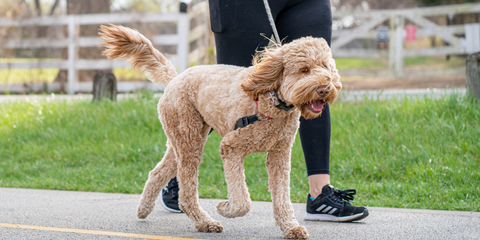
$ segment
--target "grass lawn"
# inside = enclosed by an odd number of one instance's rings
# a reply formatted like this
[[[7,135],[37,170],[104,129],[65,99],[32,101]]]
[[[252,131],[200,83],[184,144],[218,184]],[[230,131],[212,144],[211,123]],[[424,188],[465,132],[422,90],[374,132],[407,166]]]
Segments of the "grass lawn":
[[[8,84],[31,83],[33,82],[38,83],[46,83],[53,82],[59,71],[59,69],[0,69],[0,84]],[[113,70],[115,75],[119,81],[130,81],[149,80],[141,73],[135,72],[132,68],[119,68]],[[40,61],[40,59],[18,58],[0,58],[0,63],[13,62],[21,62],[36,61]],[[44,59],[41,61],[55,61],[59,59]]]
[[[332,184],[341,189],[356,188],[358,193],[354,204],[372,206],[452,210],[480,211],[480,121],[480,105],[464,98],[453,95],[439,100],[428,99],[392,101],[365,101],[357,103],[336,102],[331,106],[332,122],[331,166]],[[107,101],[95,105],[87,101],[57,102],[23,102],[0,104],[0,187],[13,187],[131,193],[141,193],[149,172],[161,158],[165,150],[166,138],[157,117],[156,104],[158,100],[148,93],[143,93],[140,98],[133,98],[113,103]],[[200,198],[226,198],[227,194],[218,147],[221,139],[218,134],[212,132],[206,146],[200,176]],[[245,160],[247,182],[253,200],[270,201],[270,194],[267,190],[267,175],[264,163],[265,154],[253,154]],[[297,137],[292,153],[291,193],[293,202],[305,202],[308,191],[308,184],[301,146]]]
[[[58,69],[0,69],[0,84],[9,84],[32,83],[48,83],[53,82],[59,71]],[[118,81],[146,81],[148,80],[143,74],[135,72],[132,68],[121,68],[119,69],[114,69],[113,71]]]

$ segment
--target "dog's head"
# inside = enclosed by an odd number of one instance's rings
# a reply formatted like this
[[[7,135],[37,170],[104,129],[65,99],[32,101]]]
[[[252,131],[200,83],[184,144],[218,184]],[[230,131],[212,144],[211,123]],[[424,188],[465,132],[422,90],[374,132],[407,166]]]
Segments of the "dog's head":
[[[282,46],[275,48],[271,48],[256,54],[253,63],[254,64],[253,71],[248,73],[248,79],[240,84],[246,94],[255,99],[260,94],[275,90],[280,98],[288,105],[292,104],[301,111],[302,116],[308,119],[312,119],[320,116],[323,110],[325,104],[331,104],[337,98],[337,93],[342,87],[337,69],[329,47],[326,41],[322,38],[304,37],[291,42]]]

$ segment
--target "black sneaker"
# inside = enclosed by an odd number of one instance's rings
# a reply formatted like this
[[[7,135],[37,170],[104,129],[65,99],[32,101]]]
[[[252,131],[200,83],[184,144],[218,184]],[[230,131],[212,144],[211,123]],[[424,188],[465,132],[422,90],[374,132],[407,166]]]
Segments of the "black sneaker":
[[[179,208],[178,202],[179,194],[178,196],[179,188],[178,183],[176,179],[176,176],[169,181],[169,182],[165,188],[163,188],[161,192],[162,196],[161,201],[164,208],[171,212],[180,213],[184,212]]]
[[[351,189],[343,191],[335,190],[333,186],[327,185],[322,188],[322,193],[318,197],[313,200],[309,193],[306,207],[307,211],[304,220],[347,222],[356,221],[366,218],[369,214],[368,210],[364,207],[358,207],[350,205],[349,201],[353,201],[356,190]]]

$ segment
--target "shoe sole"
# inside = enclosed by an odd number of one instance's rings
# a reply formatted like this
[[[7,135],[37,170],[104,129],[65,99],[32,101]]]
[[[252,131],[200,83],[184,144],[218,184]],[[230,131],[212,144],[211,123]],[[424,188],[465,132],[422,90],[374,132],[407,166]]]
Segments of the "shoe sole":
[[[183,211],[181,210],[174,209],[167,206],[166,205],[163,200],[161,202],[163,207],[165,207],[163,208],[170,212],[177,213],[183,213]]]
[[[359,213],[354,215],[349,216],[339,217],[333,215],[323,214],[312,214],[308,213],[304,216],[304,220],[311,221],[322,221],[343,222],[348,222],[357,221],[361,220],[365,218],[370,214],[366,208],[363,213]]]

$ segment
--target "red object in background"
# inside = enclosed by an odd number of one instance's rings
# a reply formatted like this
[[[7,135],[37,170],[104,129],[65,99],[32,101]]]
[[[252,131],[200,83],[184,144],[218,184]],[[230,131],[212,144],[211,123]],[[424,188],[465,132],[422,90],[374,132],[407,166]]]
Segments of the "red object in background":
[[[408,25],[405,27],[406,33],[406,35],[405,40],[408,41],[415,41],[416,39],[416,35],[417,27],[413,25]]]

